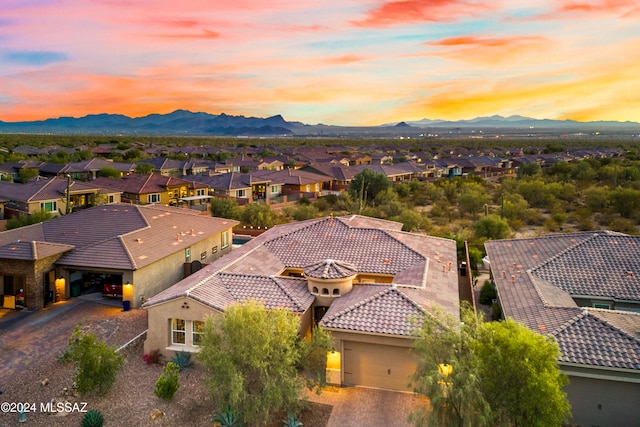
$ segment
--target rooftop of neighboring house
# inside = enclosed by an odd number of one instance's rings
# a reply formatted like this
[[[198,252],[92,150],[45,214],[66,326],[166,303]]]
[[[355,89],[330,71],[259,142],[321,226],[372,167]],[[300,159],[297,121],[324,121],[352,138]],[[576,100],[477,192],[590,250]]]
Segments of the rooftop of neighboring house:
[[[287,168],[287,169],[275,171],[265,170],[251,172],[252,177],[255,178],[267,179],[271,181],[291,185],[303,185],[319,183],[328,179],[324,175],[301,169],[295,169]]]
[[[451,240],[403,232],[399,223],[354,215],[342,217],[328,217],[276,226],[227,255],[145,302],[146,308],[185,296],[222,311],[231,304],[250,299],[262,301],[268,307],[286,307],[301,314],[312,305],[314,297],[308,290],[307,276],[318,280],[351,277],[359,274],[372,278],[371,283],[355,282],[351,291],[335,299],[320,323],[328,328],[394,335],[409,335],[413,333],[412,319],[421,319],[432,306],[438,305],[455,316],[459,315],[458,285],[455,242]],[[310,273],[305,277],[288,277],[282,274],[290,269],[297,269]]]
[[[46,201],[65,198],[68,182],[67,178],[62,178],[58,177],[50,178],[37,177],[28,182],[23,184],[0,181],[0,197],[5,199],[23,202],[31,202]],[[98,191],[99,186],[94,183],[87,183],[71,180],[69,183],[70,194],[73,194]]]
[[[17,259],[30,259],[27,257],[41,257],[52,250],[68,252],[56,263],[81,267],[108,268],[135,270],[165,257],[177,251],[183,250],[196,242],[237,225],[236,221],[200,215],[193,210],[156,205],[142,205],[111,204],[91,208],[40,223],[11,230],[0,233],[0,258]]]
[[[98,185],[102,187],[121,191],[126,193],[135,194],[147,194],[167,191],[168,187],[187,185],[190,188],[206,188],[208,185],[196,181],[166,176],[154,173],[149,174],[131,174],[118,179],[104,177],[100,177],[90,182],[94,185]]]
[[[503,312],[507,316],[538,332],[551,335],[557,340],[562,354],[560,362],[606,368],[640,370],[640,249],[640,236],[630,236],[618,233],[598,231],[552,235],[527,239],[489,241],[485,243]],[[614,303],[631,310],[636,306],[638,312],[615,310],[578,306],[576,301],[586,299]]]

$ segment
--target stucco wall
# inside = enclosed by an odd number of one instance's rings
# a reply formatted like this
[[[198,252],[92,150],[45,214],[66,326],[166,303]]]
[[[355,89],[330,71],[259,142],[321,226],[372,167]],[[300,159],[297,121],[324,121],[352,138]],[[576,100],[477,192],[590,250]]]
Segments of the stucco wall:
[[[573,418],[570,423],[582,426],[614,427],[623,426],[640,426],[640,382],[625,382],[590,378],[569,375],[570,382],[565,389],[572,407]],[[640,375],[636,380],[640,381]]]
[[[144,344],[144,352],[148,353],[153,350],[159,350],[164,357],[170,359],[174,357],[174,346],[171,346],[170,331],[170,319],[174,318],[183,319],[189,321],[204,321],[206,316],[221,314],[219,312],[194,300],[184,297],[156,305],[148,308],[148,324],[149,326],[146,340]],[[193,346],[185,345],[183,350],[190,351],[197,351]]]
[[[170,287],[184,278],[185,249],[181,249],[171,255],[133,272],[128,272],[123,275],[123,282],[128,282],[133,283],[133,296],[132,307],[140,307],[143,299],[147,299]],[[191,257],[191,261],[199,261],[203,263],[210,263],[232,250],[231,241],[232,237],[231,229],[228,229],[229,239],[229,245],[225,248],[221,250],[221,232],[206,239],[196,243],[190,246]],[[207,255],[205,259],[201,261],[200,256],[205,251]],[[212,253],[212,247],[217,247],[217,253]]]

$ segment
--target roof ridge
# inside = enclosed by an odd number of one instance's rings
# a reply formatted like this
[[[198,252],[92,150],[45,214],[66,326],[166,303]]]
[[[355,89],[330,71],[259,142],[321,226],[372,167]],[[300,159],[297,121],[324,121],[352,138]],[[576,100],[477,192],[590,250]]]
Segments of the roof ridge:
[[[537,281],[539,279],[545,280],[533,274],[532,269],[528,269],[524,271],[529,277],[529,279],[533,286],[538,296],[541,300],[545,308],[550,306],[550,305],[544,296],[544,295],[538,286]]]
[[[562,257],[569,252],[572,251],[578,247],[583,245],[595,239],[601,235],[599,233],[595,233],[586,238],[569,246],[563,250],[552,256],[541,263],[529,269],[533,272],[538,270],[544,266]]]
[[[55,178],[54,176],[54,178],[50,180],[48,179],[44,179],[44,184],[33,193],[27,200],[27,201],[31,201],[53,182],[54,182]],[[39,179],[38,181],[35,182],[39,182]]]
[[[640,343],[640,333],[636,333],[636,336],[634,336],[625,331],[604,319],[590,312],[592,311],[613,312],[617,310],[605,309],[601,309],[589,307],[585,307],[585,311],[592,317],[612,328],[625,336],[626,336],[639,343]],[[623,315],[631,313],[633,314],[640,315],[640,313],[628,312]]]
[[[126,254],[135,270],[137,269],[137,264],[130,251],[122,235],[115,236],[120,242]]]
[[[268,277],[285,293],[285,294],[294,304],[299,310],[303,310],[303,307],[299,302],[284,285],[280,282],[276,276],[272,275]]]
[[[425,314],[425,310],[410,298],[406,295],[401,292],[394,285],[390,285],[384,288],[380,291],[364,299],[353,305],[347,307],[332,316],[329,320],[333,320],[355,310],[360,307],[364,306],[364,305],[381,298],[385,295],[392,293],[396,294],[408,302],[416,308]]]
[[[565,332],[568,328],[587,316],[589,314],[588,313],[584,308],[577,316],[573,317],[569,320],[553,331],[552,330],[551,335],[556,336],[561,332]]]

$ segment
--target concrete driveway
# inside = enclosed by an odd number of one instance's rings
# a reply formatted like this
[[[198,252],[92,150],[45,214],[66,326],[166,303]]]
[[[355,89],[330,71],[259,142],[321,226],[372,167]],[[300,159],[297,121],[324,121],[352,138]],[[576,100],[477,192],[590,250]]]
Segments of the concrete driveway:
[[[320,395],[309,392],[307,396],[307,400],[334,406],[327,427],[385,427],[390,426],[399,427],[412,426],[407,419],[409,414],[421,406],[428,404],[428,400],[415,394],[360,387],[329,387]]]

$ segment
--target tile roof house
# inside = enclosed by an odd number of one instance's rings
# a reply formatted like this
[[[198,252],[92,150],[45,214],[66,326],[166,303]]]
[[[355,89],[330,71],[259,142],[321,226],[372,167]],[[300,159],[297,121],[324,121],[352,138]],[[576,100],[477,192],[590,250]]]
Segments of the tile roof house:
[[[0,233],[0,277],[4,284],[0,291],[4,295],[15,295],[19,289],[25,289],[27,309],[40,309],[49,303],[77,296],[91,286],[109,284],[120,286],[129,283],[133,285],[125,297],[135,308],[142,301],[169,287],[203,264],[209,263],[231,250],[231,228],[239,222],[201,215],[192,210],[155,205],[142,206],[119,204],[111,204],[95,207],[36,224]],[[63,283],[55,279],[64,279]]]
[[[97,178],[91,182],[95,185],[99,185],[104,188],[122,191],[122,201],[138,204],[153,204],[176,205],[181,204],[181,199],[188,197],[208,195],[209,186],[197,181],[151,173],[152,174],[133,174],[125,176],[119,179],[115,179],[103,177]]]
[[[301,336],[311,332],[316,323],[332,332],[335,350],[328,361],[328,378],[331,383],[378,387],[386,389],[407,390],[408,378],[415,370],[416,362],[410,350],[415,326],[433,306],[438,305],[454,316],[459,316],[458,282],[455,241],[403,232],[399,223],[352,215],[344,217],[329,217],[276,226],[208,266],[148,300],[142,307],[148,310],[149,328],[144,351],[197,351],[197,335],[205,316],[222,312],[231,305],[250,300],[262,301],[268,308],[284,307],[299,315],[301,320]]]
[[[572,424],[607,426],[640,425],[640,407],[637,403],[640,396],[640,237],[604,231],[554,235],[525,239],[490,241],[485,243],[504,316],[512,318],[533,330],[554,337],[562,353],[559,360],[561,370],[569,376],[570,382],[566,389],[572,408]]]
[[[195,175],[190,178],[207,185],[213,190],[213,195],[218,196],[235,198],[241,205],[257,201],[269,199],[279,196],[282,190],[282,182],[275,181],[248,173],[230,172],[212,176],[204,175]]]
[[[75,181],[71,179],[55,177],[51,178],[38,177],[24,184],[0,181],[0,199],[5,200],[3,210],[3,217],[11,217],[23,214],[29,215],[39,210],[44,210],[56,216],[67,211],[67,189],[69,189],[69,210],[75,210],[84,209],[105,202],[120,202],[120,192],[103,188],[99,184]]]

